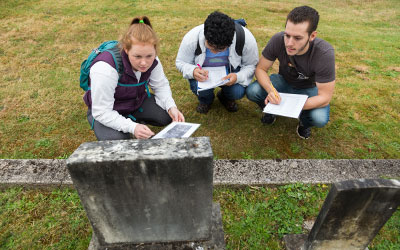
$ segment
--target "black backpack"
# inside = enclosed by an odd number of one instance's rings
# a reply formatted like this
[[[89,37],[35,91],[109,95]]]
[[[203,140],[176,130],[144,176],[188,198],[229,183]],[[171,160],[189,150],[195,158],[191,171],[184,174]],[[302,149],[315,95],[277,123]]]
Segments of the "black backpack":
[[[236,39],[236,44],[235,48],[236,52],[239,56],[242,56],[242,53],[245,41],[245,35],[243,27],[246,27],[247,23],[246,22],[244,19],[237,19],[233,21],[235,22]],[[201,55],[202,51],[200,47],[199,41],[198,41],[196,50],[195,51],[195,56]]]

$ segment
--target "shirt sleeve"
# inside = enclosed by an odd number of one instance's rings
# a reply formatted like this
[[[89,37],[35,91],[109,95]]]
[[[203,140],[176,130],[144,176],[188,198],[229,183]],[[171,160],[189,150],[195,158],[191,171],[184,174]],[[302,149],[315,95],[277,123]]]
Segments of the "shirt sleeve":
[[[199,39],[199,33],[203,31],[203,25],[200,25],[187,32],[183,38],[179,48],[175,63],[177,68],[182,74],[185,79],[193,79],[193,72],[196,67],[195,62],[195,52]]]
[[[172,107],[176,107],[176,105],[172,97],[172,93],[170,87],[169,82],[164,73],[162,65],[158,57],[156,59],[158,62],[157,66],[155,67],[151,73],[149,84],[149,85],[152,89],[154,92],[156,103],[162,108],[167,111]]]
[[[134,134],[134,131],[137,124],[130,119],[126,118],[113,109],[115,99],[114,98],[115,89],[117,86],[119,77],[117,71],[111,66],[103,61],[99,61],[92,66],[90,70],[91,87],[92,109],[92,115],[95,120],[99,122],[105,126],[121,132]]]
[[[317,57],[317,61],[315,67],[315,81],[318,83],[325,83],[330,82],[335,80],[335,62],[334,49],[332,48],[324,52],[321,56]]]
[[[270,61],[274,61],[277,59],[281,49],[283,41],[283,32],[279,32],[272,37],[271,38],[268,42],[265,48],[263,49],[262,54],[264,57],[265,58]]]

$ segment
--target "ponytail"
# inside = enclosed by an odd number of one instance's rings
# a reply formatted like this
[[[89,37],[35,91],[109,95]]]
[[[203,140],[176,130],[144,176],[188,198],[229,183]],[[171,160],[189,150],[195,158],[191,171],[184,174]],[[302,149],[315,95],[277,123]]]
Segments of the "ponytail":
[[[155,32],[152,27],[150,20],[147,16],[141,16],[139,17],[135,17],[131,22],[130,26],[127,30],[122,36],[119,43],[120,49],[123,49],[129,51],[135,42],[145,43],[149,43],[154,45],[157,54],[158,54],[159,40]]]
[[[144,23],[145,24],[151,27],[152,29],[152,26],[148,17],[147,16],[143,16],[141,17],[137,17],[133,18],[132,22],[131,20],[131,25],[136,24]]]

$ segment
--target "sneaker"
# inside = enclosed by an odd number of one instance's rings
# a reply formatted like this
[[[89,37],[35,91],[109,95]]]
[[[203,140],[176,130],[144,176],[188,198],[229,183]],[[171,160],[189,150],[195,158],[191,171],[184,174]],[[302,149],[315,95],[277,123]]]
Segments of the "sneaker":
[[[261,122],[264,124],[271,125],[275,122],[276,118],[276,116],[272,114],[264,113],[263,114],[263,115],[261,119]]]
[[[212,104],[207,104],[199,103],[196,109],[197,112],[200,113],[204,114],[208,113],[209,109],[210,111],[211,105]]]
[[[308,139],[311,135],[311,127],[305,128],[307,127],[304,127],[300,122],[297,127],[296,131],[299,137],[303,139]]]
[[[262,111],[263,111],[266,105],[265,104],[261,104],[257,103],[257,104],[261,110]]]
[[[234,112],[238,111],[238,107],[235,101],[234,100],[230,100],[223,96],[222,91],[221,89],[219,92],[218,90],[217,96],[219,100],[229,112]]]

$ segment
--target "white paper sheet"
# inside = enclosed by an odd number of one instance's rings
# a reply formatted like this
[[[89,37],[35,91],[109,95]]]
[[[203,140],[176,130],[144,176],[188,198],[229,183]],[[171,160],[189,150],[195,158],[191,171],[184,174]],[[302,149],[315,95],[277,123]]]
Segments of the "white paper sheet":
[[[299,118],[299,116],[308,97],[307,95],[296,94],[278,93],[281,97],[281,101],[279,105],[268,103],[262,112],[266,113],[289,117],[294,118]]]
[[[200,124],[189,123],[183,122],[173,122],[170,124],[157,134],[156,135],[152,137],[152,139],[165,138],[185,138],[190,136],[200,125]]]
[[[223,81],[222,82],[222,78],[226,76],[226,68],[225,66],[221,66],[219,67],[205,67],[201,68],[208,71],[208,80],[207,80],[203,82],[198,82],[198,91],[201,91],[214,88],[225,84],[229,81],[228,79]]]

